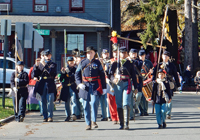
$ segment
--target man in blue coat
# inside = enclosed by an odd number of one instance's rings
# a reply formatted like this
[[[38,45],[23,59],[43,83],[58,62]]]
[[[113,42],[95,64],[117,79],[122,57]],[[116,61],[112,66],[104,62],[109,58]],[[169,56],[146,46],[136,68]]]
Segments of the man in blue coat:
[[[66,117],[65,121],[69,121],[70,119],[71,113],[72,115],[72,120],[75,121],[77,119],[76,114],[77,110],[78,94],[78,90],[76,88],[77,86],[75,82],[75,75],[74,75],[76,70],[75,66],[74,59],[73,57],[68,57],[67,60],[67,66],[65,69],[64,66],[61,70],[61,73],[60,80],[62,83],[62,88],[60,98],[63,101],[65,101],[65,111],[67,118]],[[72,111],[70,108],[70,100],[72,103]]]
[[[99,98],[102,94],[106,94],[106,87],[105,74],[102,66],[99,60],[95,59],[95,55],[96,51],[92,46],[88,46],[90,47],[87,47],[86,52],[87,58],[82,60],[78,66],[77,71],[76,69],[75,77],[76,83],[79,89],[79,97],[83,99],[84,101],[83,105],[84,111],[85,120],[87,125],[86,128],[86,130],[91,130],[91,112],[92,110],[92,125],[94,128],[98,128],[98,126],[96,122],[99,103]],[[91,103],[91,107],[90,106]]]
[[[162,55],[163,62],[162,62],[154,68],[153,75],[152,81],[153,79],[155,82],[157,75],[157,66],[159,66],[159,69],[163,69],[167,72],[166,76],[166,80],[170,81],[170,90],[172,97],[173,95],[173,91],[175,88],[174,84],[176,84],[177,87],[180,87],[180,84],[178,76],[176,67],[173,63],[169,61],[170,56],[170,52],[166,51],[164,51]],[[168,103],[166,103],[167,111],[167,118],[170,119],[171,119],[171,118],[172,102]]]
[[[33,69],[34,73],[34,77],[40,77],[40,80],[35,88],[35,92],[40,94],[42,97],[42,103],[44,122],[52,122],[53,120],[53,115],[54,105],[53,103],[55,98],[56,90],[56,86],[54,80],[57,73],[56,67],[57,67],[56,63],[52,62],[51,57],[52,56],[50,51],[48,50],[46,50],[42,53],[44,54],[44,58],[42,61],[38,62],[36,62]]]
[[[120,122],[120,128],[118,129],[129,129],[129,125],[130,107],[132,95],[132,82],[136,93],[137,91],[137,84],[134,66],[132,60],[131,62],[128,58],[128,54],[127,49],[126,47],[122,47],[119,49],[120,53],[120,59],[119,64],[117,61],[113,63],[112,63],[109,74],[109,77],[114,84],[115,82],[114,90],[116,98],[117,109]],[[124,118],[126,126],[124,128]]]
[[[15,93],[12,98],[13,99],[13,103],[15,115],[15,120],[19,122],[23,122],[25,116],[26,106],[26,100],[28,96],[28,91],[27,86],[29,82],[28,73],[23,70],[24,66],[24,65],[23,61],[18,61],[17,64],[17,76],[15,76],[15,72],[12,73],[11,78],[11,83],[10,81],[11,87]],[[16,108],[16,99],[17,97],[18,108]],[[15,86],[15,82],[17,82],[17,87]],[[15,96],[16,95],[18,96]]]
[[[138,93],[136,93],[136,100],[135,105],[134,104],[134,100],[135,99],[131,98],[130,115],[130,120],[134,120],[135,114],[135,110],[138,110],[138,106],[141,100],[142,94],[142,90],[143,82],[141,74],[141,70],[143,62],[138,58],[138,54],[136,53],[138,53],[137,49],[131,49],[129,52],[129,56],[131,61],[133,61],[133,63],[136,73],[137,85],[138,89]],[[133,106],[136,106],[134,107],[134,111],[133,109]]]

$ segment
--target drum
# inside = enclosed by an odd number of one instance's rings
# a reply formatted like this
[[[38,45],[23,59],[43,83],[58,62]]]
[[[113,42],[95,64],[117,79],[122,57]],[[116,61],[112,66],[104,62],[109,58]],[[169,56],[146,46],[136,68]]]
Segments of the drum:
[[[152,79],[148,79],[143,82],[143,86],[142,90],[143,94],[147,101],[150,101],[151,99],[153,87],[153,84]]]

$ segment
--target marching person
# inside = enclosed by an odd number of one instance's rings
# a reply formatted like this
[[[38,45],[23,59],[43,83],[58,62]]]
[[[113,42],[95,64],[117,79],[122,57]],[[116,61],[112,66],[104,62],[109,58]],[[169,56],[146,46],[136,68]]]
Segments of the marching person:
[[[94,128],[98,128],[98,126],[96,122],[97,120],[97,115],[99,103],[99,98],[102,94],[106,94],[106,87],[105,74],[102,66],[99,60],[95,59],[95,55],[96,51],[92,46],[88,46],[86,49],[86,54],[87,58],[83,60],[82,60],[77,69],[75,75],[76,82],[79,89],[79,97],[84,99],[83,100],[84,104],[83,104],[85,120],[87,125],[86,128],[86,130],[91,130],[91,124]],[[92,125],[91,122],[91,116],[92,118]]]
[[[153,65],[151,61],[147,59],[146,58],[146,54],[145,50],[140,50],[139,53],[139,59],[142,60],[143,64],[142,63],[141,73],[143,77],[143,81],[147,80],[147,79],[151,78],[151,74],[153,73]],[[143,94],[142,95],[141,101],[139,105],[141,113],[141,116],[146,116],[150,115],[148,113],[148,102],[145,98]]]
[[[102,113],[102,117],[104,117],[100,120],[103,121],[108,121],[108,117],[109,119],[110,117],[109,109],[107,99],[107,94],[100,96],[100,101]],[[102,60],[99,61],[102,61],[103,68],[104,68],[106,73],[105,74],[107,79],[108,72],[108,69],[106,68],[109,64],[110,62],[109,57],[109,53],[108,49],[103,49],[102,52]],[[109,85],[105,86],[107,87],[107,93],[108,91]]]
[[[107,63],[105,66],[105,72],[107,73],[106,84],[107,82],[107,96],[109,108],[111,119],[113,122],[113,124],[117,124],[119,120],[119,119],[118,115],[117,110],[116,100],[113,87],[110,87],[114,85],[113,84],[111,80],[109,79],[108,74],[109,76],[109,71],[112,64],[113,63],[117,61],[117,46],[113,45],[113,51],[112,49],[113,54],[113,58],[111,60],[110,58],[110,63]],[[109,82],[110,85],[108,85]]]
[[[116,96],[117,109],[119,117],[120,123],[120,128],[118,129],[129,129],[129,125],[130,107],[131,101],[132,83],[133,81],[135,92],[137,92],[137,84],[134,66],[132,61],[128,60],[128,55],[127,48],[125,47],[121,47],[120,49],[119,47],[120,55],[120,62],[115,62],[111,65],[110,74],[111,81],[116,84],[114,87],[115,96]],[[126,126],[124,128],[124,117]]]
[[[139,111],[138,110],[138,107],[141,101],[142,93],[143,80],[142,77],[141,72],[142,64],[143,64],[142,60],[139,59],[137,53],[138,53],[137,49],[131,49],[129,52],[129,57],[131,61],[133,61],[134,68],[136,72],[137,85],[138,89],[138,93],[136,93],[136,101],[134,104],[134,100],[135,99],[131,98],[130,115],[130,120],[134,120],[135,118],[135,110]],[[133,106],[135,106],[134,108],[134,112],[133,110]],[[141,111],[141,108],[140,109]]]
[[[158,129],[165,128],[166,128],[166,120],[165,122],[166,116],[166,103],[170,103],[171,101],[171,95],[170,91],[169,82],[165,79],[166,73],[166,71],[162,69],[161,68],[158,72],[158,77],[153,85],[152,98],[151,97],[152,103],[153,104],[155,104],[156,117],[158,126]]]
[[[196,75],[194,79],[195,84],[197,85],[196,88],[196,93],[197,95],[200,88],[200,71],[197,71]]]
[[[44,60],[43,58],[40,62],[36,62],[34,68],[34,77],[40,77],[40,80],[38,84],[35,88],[35,92],[40,94],[42,99],[42,106],[43,112],[44,122],[53,122],[53,116],[54,104],[53,104],[57,90],[56,92],[56,86],[54,80],[57,73],[56,69],[57,67],[56,63],[52,62],[51,57],[52,57],[51,53],[48,49],[43,52],[44,54]]]
[[[167,75],[166,73],[166,80],[168,80],[170,84],[170,92],[172,97],[173,95],[173,90],[175,87],[174,85],[176,82],[176,86],[180,88],[180,84],[179,79],[177,74],[177,70],[175,65],[171,62],[169,60],[170,56],[170,52],[166,51],[164,51],[162,55],[163,62],[161,62],[158,66],[166,71]],[[172,100],[170,103],[166,103],[167,109],[167,118],[170,119],[171,119],[171,118],[172,102]],[[156,80],[156,76],[157,66],[156,66],[153,72],[153,76],[152,80],[154,81]],[[175,83],[174,82],[175,79]]]
[[[28,73],[23,70],[24,69],[24,65],[23,61],[18,61],[17,64],[17,76],[15,76],[15,72],[12,73],[11,78],[11,87],[15,93],[12,97],[13,101],[14,110],[15,116],[15,120],[19,122],[23,122],[24,120],[26,108],[26,100],[28,97],[28,91],[27,86],[29,82],[29,80]],[[18,108],[16,108],[16,97],[17,99],[17,104]],[[17,82],[17,87],[15,86],[15,82]],[[17,93],[17,98],[16,96]]]
[[[65,101],[65,111],[67,118],[66,117],[65,121],[69,122],[71,118],[70,117],[72,113],[72,119],[74,122],[77,118],[76,119],[77,106],[78,94],[78,90],[76,89],[75,76],[74,76],[76,69],[74,66],[75,65],[73,57],[68,57],[67,60],[67,66],[65,69],[64,66],[61,70],[61,73],[60,80],[62,83],[62,87],[63,87],[61,91],[60,99],[64,101]],[[71,98],[72,106],[72,110],[71,112],[70,105],[70,100]]]

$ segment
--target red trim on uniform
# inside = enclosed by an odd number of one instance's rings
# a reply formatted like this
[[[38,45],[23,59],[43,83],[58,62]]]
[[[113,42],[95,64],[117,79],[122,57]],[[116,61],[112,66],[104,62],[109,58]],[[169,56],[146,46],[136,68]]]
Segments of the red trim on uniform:
[[[86,82],[92,82],[86,79],[90,78],[94,79],[91,81],[98,81],[99,87],[98,86],[97,91],[101,94],[103,94],[103,88],[102,90],[101,80],[99,76],[95,77],[82,77],[83,81]]]

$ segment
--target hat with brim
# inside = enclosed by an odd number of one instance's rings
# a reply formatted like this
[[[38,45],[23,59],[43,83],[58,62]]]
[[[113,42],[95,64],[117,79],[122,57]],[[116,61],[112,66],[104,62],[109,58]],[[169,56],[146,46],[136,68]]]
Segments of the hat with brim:
[[[121,48],[120,46],[119,51],[123,53],[123,52],[127,52],[128,51],[126,47],[124,46],[122,47]]]
[[[165,51],[164,50],[163,55],[167,55],[169,58],[171,56],[170,53],[171,52]]]
[[[107,49],[103,49],[102,52],[102,54],[109,53],[109,50]]]
[[[139,54],[139,56],[145,55],[146,54],[145,50],[140,50],[138,54]]]
[[[158,73],[162,73],[167,74],[167,73],[164,69],[160,69],[159,68]]]
[[[47,56],[52,53],[50,51],[49,49],[48,49],[46,50],[44,50],[43,55]]]
[[[70,57],[67,58],[67,61],[74,61],[74,58],[70,56]]]
[[[131,53],[137,53],[138,52],[137,49],[132,49],[128,52]]]
[[[86,52],[92,51],[96,52],[96,48],[95,50],[93,46],[89,46],[87,47],[85,52],[88,53]]]
[[[117,47],[118,48],[117,44],[112,44],[112,51],[117,51]]]
[[[17,65],[23,65],[24,67],[24,62],[23,61],[19,61],[18,60]]]

